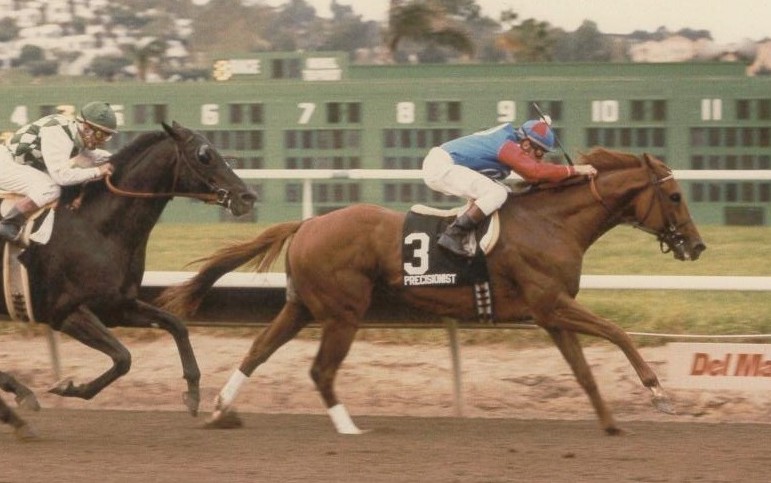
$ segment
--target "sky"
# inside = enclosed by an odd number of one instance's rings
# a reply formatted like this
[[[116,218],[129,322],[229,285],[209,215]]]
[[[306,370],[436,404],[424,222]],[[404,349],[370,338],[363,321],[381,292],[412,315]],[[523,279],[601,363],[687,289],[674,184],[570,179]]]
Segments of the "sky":
[[[758,41],[771,36],[771,0],[476,0],[484,15],[499,21],[499,14],[502,10],[511,9],[519,14],[520,20],[531,18],[548,22],[567,31],[573,31],[581,25],[584,20],[590,20],[596,23],[600,32],[626,34],[639,30],[651,32],[663,26],[672,32],[685,28],[710,31],[715,42],[722,44],[739,43],[746,39]],[[389,0],[337,0],[338,4],[352,6],[354,12],[366,20],[384,20],[387,15]],[[316,8],[317,16],[330,17],[329,6],[332,0],[305,0]],[[285,4],[287,0],[264,0],[264,4],[275,5]]]

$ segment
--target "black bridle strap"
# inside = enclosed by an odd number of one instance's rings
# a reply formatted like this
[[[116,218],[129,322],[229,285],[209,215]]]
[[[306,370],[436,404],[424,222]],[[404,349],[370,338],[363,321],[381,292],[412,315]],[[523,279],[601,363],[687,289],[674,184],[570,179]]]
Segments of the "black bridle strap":
[[[672,250],[673,245],[678,245],[682,243],[683,237],[679,230],[681,227],[693,222],[691,218],[678,223],[663,209],[664,203],[664,195],[661,190],[660,185],[667,181],[674,179],[673,172],[663,178],[658,179],[647,164],[650,172],[650,185],[654,190],[655,195],[659,202],[659,206],[662,207],[662,215],[666,221],[666,226],[664,230],[658,231],[649,228],[643,224],[653,210],[654,200],[651,196],[651,201],[647,211],[641,221],[637,221],[630,223],[633,227],[652,235],[656,236],[660,244],[661,253],[667,253]]]
[[[651,196],[651,201],[645,214],[640,221],[628,222],[632,226],[656,237],[662,245],[668,240],[675,240],[680,237],[678,230],[681,227],[693,221],[690,218],[681,223],[677,224],[665,213],[663,213],[667,223],[666,231],[658,231],[647,227],[643,224],[648,217],[652,213],[654,206],[654,198]],[[656,178],[649,165],[645,164],[646,167],[650,173],[650,180],[648,186],[652,187],[659,201],[659,205],[663,207],[663,195],[659,186],[665,182],[675,178],[672,173],[660,179]],[[595,177],[591,177],[589,185],[592,195],[605,209],[610,214],[612,211],[602,197],[596,185]]]
[[[109,175],[104,178],[107,188],[114,194],[121,196],[127,197],[148,199],[159,198],[184,197],[196,199],[210,203],[222,203],[227,198],[227,194],[221,190],[217,190],[213,193],[184,193],[175,191],[179,176],[179,172],[182,156],[179,149],[179,146],[175,144],[174,178],[172,185],[172,191],[165,193],[141,192],[123,190],[114,185]]]

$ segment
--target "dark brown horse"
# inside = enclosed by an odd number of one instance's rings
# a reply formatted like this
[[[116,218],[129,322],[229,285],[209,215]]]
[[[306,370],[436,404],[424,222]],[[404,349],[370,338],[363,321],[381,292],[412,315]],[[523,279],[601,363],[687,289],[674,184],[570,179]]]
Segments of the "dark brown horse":
[[[4,372],[0,371],[0,389],[6,392],[14,393],[17,404],[21,407],[34,410],[39,410],[39,404],[33,392],[10,375]],[[14,428],[14,433],[19,440],[32,440],[37,439],[37,435],[28,423],[22,418],[0,398],[0,422],[8,424]]]
[[[571,183],[510,198],[500,210],[501,233],[499,242],[487,258],[497,320],[513,320],[529,316],[551,336],[590,399],[603,429],[611,435],[620,431],[601,396],[576,334],[592,335],[612,342],[623,351],[660,410],[672,412],[671,405],[653,371],[640,355],[629,336],[619,326],[590,312],[576,302],[584,253],[600,236],[619,224],[629,223],[656,235],[664,251],[671,250],[677,260],[696,260],[705,247],[691,218],[679,185],[664,162],[646,155],[642,157],[597,148],[582,158],[600,171],[592,182]],[[291,237],[286,257],[287,301],[278,315],[256,339],[235,373],[218,395],[212,423],[225,420],[241,383],[278,348],[314,319],[322,327],[321,345],[310,372],[339,433],[360,433],[332,388],[337,370],[348,352],[362,318],[370,304],[373,290],[395,291],[401,302],[439,315],[467,319],[476,316],[472,292],[466,288],[403,287],[402,251],[404,214],[371,205],[356,205],[308,220],[278,224],[267,229],[253,240],[221,249],[208,258],[198,274],[183,285],[169,288],[159,300],[167,309],[184,314],[193,311],[212,284],[225,273],[245,263],[253,264],[257,271],[266,271]]]
[[[108,182],[93,182],[83,187],[79,209],[66,209],[64,196],[56,212],[50,239],[45,243],[32,243],[20,256],[28,270],[34,318],[106,355],[112,360],[112,366],[93,380],[77,385],[68,379],[50,390],[61,396],[89,399],[130,370],[131,354],[109,329],[114,327],[159,328],[171,333],[177,345],[187,386],[185,402],[191,414],[196,415],[198,410],[200,373],[185,325],[177,318],[137,298],[145,269],[146,248],[151,232],[169,201],[176,196],[189,197],[227,208],[236,216],[252,210],[256,196],[234,172],[210,142],[203,136],[176,123],[163,125],[163,131],[142,134],[111,157],[115,170]]]

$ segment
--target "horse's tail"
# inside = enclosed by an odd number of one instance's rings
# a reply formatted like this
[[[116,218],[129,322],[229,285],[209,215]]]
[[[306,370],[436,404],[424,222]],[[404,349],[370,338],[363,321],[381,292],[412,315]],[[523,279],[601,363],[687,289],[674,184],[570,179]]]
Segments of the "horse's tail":
[[[292,221],[271,226],[254,239],[246,242],[232,244],[220,249],[211,255],[193,262],[204,262],[203,266],[195,276],[183,284],[167,288],[156,299],[156,304],[163,309],[180,316],[187,316],[193,314],[198,309],[203,297],[219,278],[243,265],[252,266],[256,272],[263,272],[270,268],[281,252],[285,243],[300,227],[303,221]]]

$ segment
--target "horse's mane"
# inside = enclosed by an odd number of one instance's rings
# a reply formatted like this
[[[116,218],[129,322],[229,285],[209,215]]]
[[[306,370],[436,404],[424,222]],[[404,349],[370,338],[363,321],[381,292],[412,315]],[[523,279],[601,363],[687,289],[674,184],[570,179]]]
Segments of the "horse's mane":
[[[164,139],[169,137],[164,131],[155,131],[140,134],[110,157],[110,162],[114,165],[117,175],[123,167],[127,166],[130,161],[137,158],[150,147]],[[107,188],[103,182],[97,183],[88,183],[81,187],[80,185],[64,187],[61,198],[62,205],[67,205],[84,190],[84,202],[88,198],[96,194],[106,192]]]
[[[118,165],[125,161],[133,158],[145,150],[150,146],[169,136],[163,131],[155,131],[140,134],[129,143],[111,156],[111,162],[117,166]]]
[[[590,164],[599,171],[606,171],[638,167],[642,164],[639,157],[634,154],[611,150],[601,147],[596,147],[591,149],[588,153],[581,153],[580,164]]]
[[[642,160],[634,154],[612,150],[602,147],[594,147],[588,152],[580,154],[580,157],[575,164],[589,164],[596,168],[599,172],[641,167]],[[525,182],[520,183],[524,188],[517,189],[513,192],[513,196],[523,196],[535,193],[559,189],[584,183],[588,179],[583,177],[574,177],[554,183],[547,182],[532,184]]]

